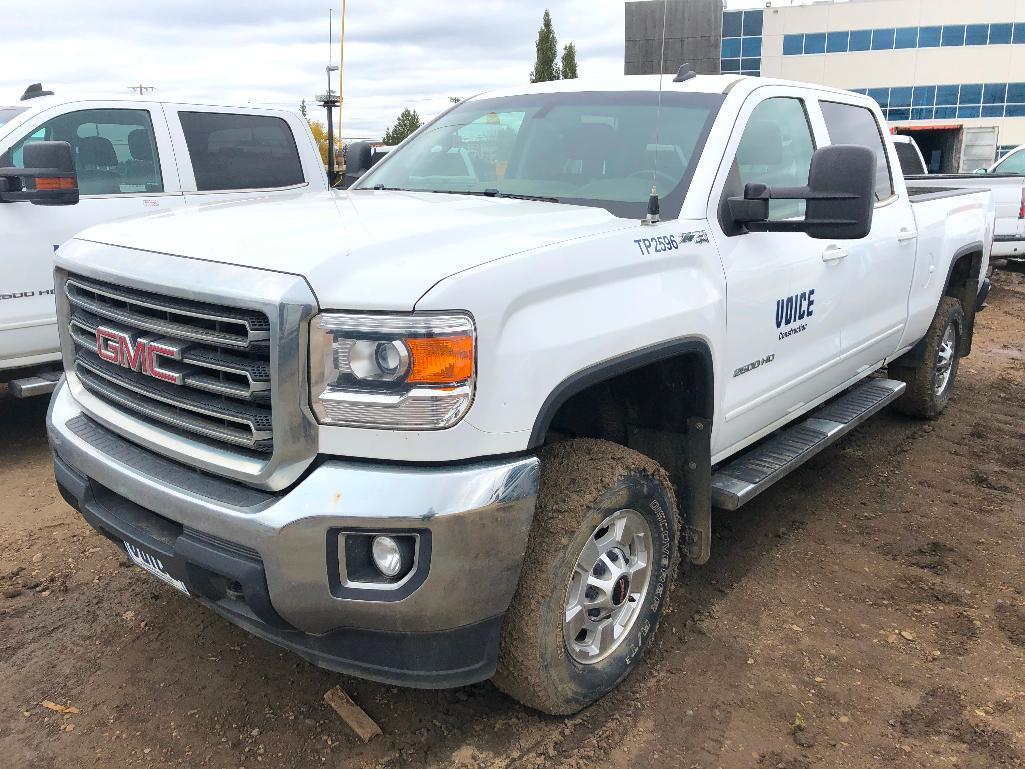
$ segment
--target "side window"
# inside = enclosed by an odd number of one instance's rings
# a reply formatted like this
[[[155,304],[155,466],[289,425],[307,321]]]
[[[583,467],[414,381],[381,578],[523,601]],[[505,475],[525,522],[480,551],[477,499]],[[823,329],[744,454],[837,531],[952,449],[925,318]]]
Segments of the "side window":
[[[814,147],[814,142],[804,103],[796,98],[771,98],[758,105],[752,113],[739,144],[733,172],[739,179],[739,193],[749,183],[756,182],[774,186],[807,186]],[[770,201],[770,220],[779,220],[804,216],[805,201]]]
[[[907,142],[896,142],[895,147],[902,172],[905,176],[918,175],[922,175],[927,173],[917,152],[914,146]]]
[[[994,173],[1025,174],[1025,150],[1021,150],[1008,157],[994,169]]]
[[[876,154],[876,201],[886,200],[893,196],[894,190],[888,156],[883,141],[881,131],[874,115],[869,109],[860,106],[822,101],[821,108],[832,144],[848,144],[866,146]]]
[[[198,112],[178,112],[199,191],[220,191],[287,187],[301,184],[305,181],[296,144],[288,123],[279,117],[243,114]]]
[[[147,110],[127,109],[92,109],[72,112],[54,117],[15,144],[10,151],[11,166],[23,167],[23,149],[26,144],[39,141],[68,141],[72,148],[81,195],[107,195],[163,192],[163,184],[150,114]]]

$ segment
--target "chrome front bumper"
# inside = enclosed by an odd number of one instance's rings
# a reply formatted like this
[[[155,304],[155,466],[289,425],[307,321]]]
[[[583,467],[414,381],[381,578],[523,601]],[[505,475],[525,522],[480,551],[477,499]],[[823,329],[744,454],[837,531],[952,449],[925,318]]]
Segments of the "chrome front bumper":
[[[52,398],[46,426],[64,494],[98,528],[103,528],[83,508],[84,498],[102,496],[126,507],[129,517],[152,515],[157,526],[169,525],[186,539],[250,555],[262,565],[270,605],[291,632],[323,636],[349,629],[397,634],[432,634],[489,622],[497,650],[497,629],[515,591],[532,519],[539,478],[539,459],[528,457],[458,466],[405,466],[324,460],[286,492],[272,494],[197,472],[125,441],[85,415],[64,383]],[[340,588],[337,554],[339,530],[386,532],[396,530],[428,532],[430,544],[423,581],[410,591],[349,591]],[[290,647],[254,627],[248,629]],[[105,534],[119,540],[120,532],[107,530]],[[403,682],[400,677],[368,676]],[[344,665],[324,665],[352,672]]]

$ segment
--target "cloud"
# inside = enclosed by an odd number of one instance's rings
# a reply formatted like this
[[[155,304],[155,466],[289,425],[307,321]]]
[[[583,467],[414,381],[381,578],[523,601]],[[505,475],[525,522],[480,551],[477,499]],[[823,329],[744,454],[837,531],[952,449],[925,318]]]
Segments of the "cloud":
[[[314,105],[314,95],[325,91],[328,53],[337,64],[337,44],[328,46],[327,15],[332,3],[303,0],[167,0],[147,3],[136,0],[63,0],[47,3],[30,0],[4,0],[4,67],[0,75],[0,102],[14,103],[29,83],[38,81],[59,92],[126,92],[129,84],[155,85],[159,98],[296,106],[305,98],[314,117],[324,114]],[[405,106],[413,107],[426,119],[446,108],[449,95],[462,97],[527,81],[534,58],[534,44],[545,6],[508,0],[444,3],[409,0],[348,0],[344,81],[344,135],[379,137]],[[548,0],[560,44],[572,41],[577,45],[580,74],[584,77],[618,76],[623,72],[624,4],[621,0]],[[336,39],[341,0],[335,0]]]

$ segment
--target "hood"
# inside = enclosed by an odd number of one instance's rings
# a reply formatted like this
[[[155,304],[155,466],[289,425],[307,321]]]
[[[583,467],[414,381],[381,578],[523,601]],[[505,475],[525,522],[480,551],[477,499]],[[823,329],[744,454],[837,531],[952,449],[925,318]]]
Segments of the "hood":
[[[323,309],[412,311],[418,299],[438,282],[451,275],[509,255],[630,225],[602,209],[551,203],[448,194],[363,190],[351,192],[325,192],[239,203],[208,205],[150,217],[104,224],[82,232],[78,239],[150,252],[156,260],[165,254],[300,275],[308,281]]]

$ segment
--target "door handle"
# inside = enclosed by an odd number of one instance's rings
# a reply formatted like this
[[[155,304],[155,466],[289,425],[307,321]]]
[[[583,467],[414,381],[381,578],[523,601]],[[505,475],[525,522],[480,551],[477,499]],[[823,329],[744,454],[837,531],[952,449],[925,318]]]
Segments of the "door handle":
[[[822,260],[827,263],[832,262],[836,262],[845,259],[849,256],[849,251],[845,248],[837,246],[829,246],[822,252]]]
[[[903,228],[898,231],[897,238],[898,242],[908,242],[917,239],[917,232],[908,228]]]

